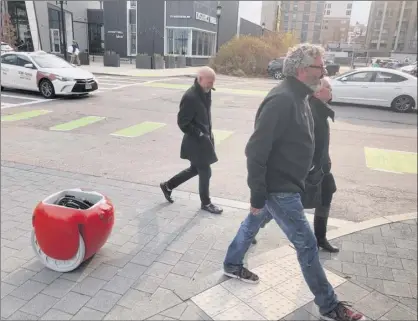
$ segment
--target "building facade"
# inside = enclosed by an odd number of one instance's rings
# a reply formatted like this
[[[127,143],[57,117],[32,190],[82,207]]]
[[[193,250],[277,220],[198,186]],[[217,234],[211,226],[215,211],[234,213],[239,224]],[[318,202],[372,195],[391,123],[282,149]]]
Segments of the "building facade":
[[[28,51],[41,50],[54,53],[63,53],[64,49],[64,33],[67,47],[75,39],[78,43],[81,51],[88,50],[89,46],[88,25],[88,9],[101,7],[101,1],[63,1],[63,10],[61,10],[60,1],[2,1],[5,7],[4,10],[10,15],[11,21],[16,30],[16,36],[17,40],[15,45],[19,50]]]
[[[407,53],[417,53],[417,1],[372,1],[367,28],[366,43],[366,48],[370,51],[378,54],[394,52]]]
[[[261,12],[260,25],[264,23],[265,24],[265,28],[269,30],[274,31],[278,30],[277,28],[279,19],[279,15],[278,15],[281,2],[282,1],[262,1],[262,8]]]
[[[325,46],[326,45],[332,43],[346,43],[348,39],[348,35],[352,10],[353,1],[326,1],[324,12],[324,17],[321,34],[321,44]]]
[[[150,55],[154,53],[162,55],[181,55],[191,58],[207,58],[213,56],[216,50],[216,39],[218,24],[216,13],[218,3],[214,1],[146,1],[127,1],[126,6],[122,6],[120,1],[104,1],[103,8],[105,43],[105,49],[114,51],[123,56],[135,56],[141,53]],[[219,21],[219,46],[237,34],[239,1],[221,1],[222,11]]]
[[[280,16],[278,19],[279,28],[277,30],[281,32],[291,32],[299,42],[308,42],[318,44],[320,43],[321,32],[322,24],[324,17],[325,1],[282,1],[279,10]]]

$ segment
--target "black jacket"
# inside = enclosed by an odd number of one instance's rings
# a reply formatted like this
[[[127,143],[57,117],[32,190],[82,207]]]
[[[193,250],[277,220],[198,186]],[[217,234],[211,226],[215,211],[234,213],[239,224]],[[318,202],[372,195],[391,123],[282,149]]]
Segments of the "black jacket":
[[[280,84],[271,90],[258,109],[255,122],[255,129],[246,147],[248,182],[251,192],[251,206],[255,208],[263,208],[268,193],[281,192],[292,192],[299,193],[304,190],[305,180],[312,163],[312,159],[314,152],[314,124],[307,96],[312,93],[311,89],[293,77],[288,77]]]
[[[309,100],[310,105],[314,121],[315,147],[314,155],[313,160],[313,164],[317,167],[321,167],[325,174],[330,172],[331,166],[331,161],[329,153],[330,137],[330,130],[329,125],[328,118],[331,118],[334,122],[335,113],[327,104],[316,98],[312,96]]]
[[[213,164],[218,160],[215,152],[211,118],[211,92],[205,93],[195,79],[194,85],[186,91],[181,100],[180,105],[180,109],[178,115],[178,126],[183,131],[184,135],[181,147],[180,158],[187,159],[194,165],[198,167]]]

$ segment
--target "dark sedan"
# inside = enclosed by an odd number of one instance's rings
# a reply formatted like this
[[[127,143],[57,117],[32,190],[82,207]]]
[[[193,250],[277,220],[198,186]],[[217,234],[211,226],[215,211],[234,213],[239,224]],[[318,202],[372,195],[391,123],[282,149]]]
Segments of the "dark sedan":
[[[284,59],[286,58],[276,58],[269,63],[267,69],[268,75],[278,80],[280,80],[284,78],[283,73],[283,69]],[[333,76],[339,73],[340,67],[340,65],[335,63],[331,61],[326,61],[325,63],[325,67],[327,71],[327,75],[329,76]]]

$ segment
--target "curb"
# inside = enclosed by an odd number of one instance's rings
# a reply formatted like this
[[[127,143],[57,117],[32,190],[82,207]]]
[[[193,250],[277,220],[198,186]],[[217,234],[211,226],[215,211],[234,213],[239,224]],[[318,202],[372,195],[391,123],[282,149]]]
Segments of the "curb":
[[[146,74],[131,75],[125,74],[110,73],[102,72],[90,72],[94,75],[103,76],[110,76],[125,77],[152,78],[167,78],[180,77],[195,78],[196,76],[196,74],[188,74],[172,75],[166,76],[162,75]]]

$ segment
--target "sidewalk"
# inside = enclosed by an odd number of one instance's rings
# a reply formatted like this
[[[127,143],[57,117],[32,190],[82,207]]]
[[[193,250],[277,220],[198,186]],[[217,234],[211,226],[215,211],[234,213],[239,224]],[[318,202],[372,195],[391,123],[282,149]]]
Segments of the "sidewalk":
[[[314,319],[317,312],[311,302],[312,298],[298,272],[294,251],[279,228],[270,223],[260,234],[258,244],[250,249],[248,264],[259,272],[262,282],[257,286],[238,283],[223,276],[221,268],[226,249],[247,212],[231,202],[222,215],[216,216],[200,211],[195,194],[175,191],[175,204],[166,204],[158,187],[144,185],[2,161],[1,244],[1,318],[9,320],[55,319],[64,320],[135,320],[150,319],[154,320],[271,319]],[[382,225],[383,226],[341,237],[332,242],[342,245],[342,252],[335,256],[321,255],[331,281],[342,298],[356,302],[355,308],[372,317],[385,317],[389,320],[416,318],[416,220]],[[64,274],[48,270],[38,262],[30,245],[31,215],[36,203],[56,191],[75,187],[92,188],[109,196],[116,206],[116,221],[112,235],[100,252],[76,271]],[[343,229],[352,232],[361,228],[360,224],[343,224],[331,221],[330,235],[341,236]],[[382,219],[378,223],[389,222],[389,218]],[[404,219],[414,217],[406,215]]]
[[[138,69],[135,67],[135,63],[131,64],[121,64],[120,67],[104,67],[102,61],[98,62],[90,62],[90,65],[83,65],[82,68],[89,71],[94,74],[101,74],[122,76],[141,77],[172,77],[187,76],[194,77],[196,74],[199,67],[174,68],[168,69]]]

